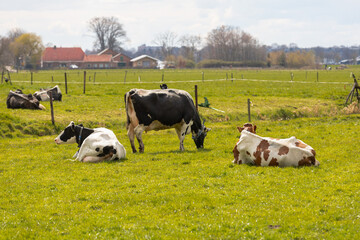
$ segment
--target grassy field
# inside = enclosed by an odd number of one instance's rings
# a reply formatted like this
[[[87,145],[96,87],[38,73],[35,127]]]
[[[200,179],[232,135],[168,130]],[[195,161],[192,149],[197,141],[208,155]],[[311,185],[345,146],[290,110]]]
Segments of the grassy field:
[[[33,85],[30,73],[24,72],[11,74],[12,84],[6,83],[0,85],[0,138],[0,239],[356,239],[360,238],[360,147],[360,113],[355,104],[345,109],[344,103],[353,83],[350,72],[360,76],[360,68],[341,70],[272,70],[250,69],[192,70],[129,70],[87,71],[86,80],[86,93],[83,94],[83,71],[68,71],[68,94],[65,94],[64,71],[42,71],[33,73]],[[199,103],[206,96],[213,107],[225,111],[224,113],[205,108],[199,108],[199,112],[206,121],[206,126],[212,128],[205,140],[204,150],[197,150],[190,136],[184,140],[185,152],[178,152],[179,144],[175,130],[154,131],[144,134],[145,154],[133,154],[126,133],[125,124],[124,93],[132,88],[159,88],[163,78],[169,87],[183,89],[194,95],[194,84],[198,85]],[[251,119],[258,127],[258,135],[281,138],[295,136],[312,146],[316,151],[320,167],[288,168],[264,168],[232,164],[232,150],[239,137],[236,127],[248,121],[247,110],[247,99],[251,99]],[[78,150],[76,145],[55,145],[54,138],[71,121],[90,127],[106,127],[113,130],[127,151],[127,159],[110,163],[88,164],[72,161],[71,157]],[[21,89],[26,93],[32,93],[42,87],[50,87],[59,84],[64,95],[63,102],[54,102],[55,126],[51,124],[49,103],[45,102],[46,111],[17,110],[7,109],[5,101],[9,90]]]

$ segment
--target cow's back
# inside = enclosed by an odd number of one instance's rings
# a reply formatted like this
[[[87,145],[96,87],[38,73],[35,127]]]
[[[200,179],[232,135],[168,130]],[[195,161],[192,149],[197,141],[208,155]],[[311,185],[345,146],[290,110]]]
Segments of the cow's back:
[[[152,122],[156,120],[167,126],[171,126],[184,120],[187,124],[190,121],[196,112],[193,101],[189,93],[183,90],[171,89],[143,90],[145,89],[131,89],[125,96],[126,107],[128,122],[133,122],[134,117],[134,113],[136,113],[136,117],[139,124],[149,126]]]

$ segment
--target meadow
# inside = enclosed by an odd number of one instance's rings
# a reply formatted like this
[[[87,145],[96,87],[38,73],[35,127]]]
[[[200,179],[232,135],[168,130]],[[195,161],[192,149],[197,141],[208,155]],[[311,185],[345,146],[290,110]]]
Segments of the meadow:
[[[64,70],[33,72],[33,81],[29,72],[11,73],[12,85],[5,83],[0,85],[0,233],[0,239],[360,239],[360,217],[360,112],[357,103],[345,108],[344,104],[353,84],[350,72],[360,76],[360,68],[352,67],[344,70],[330,70],[208,69],[182,70],[91,70],[86,72],[86,93],[83,93],[84,71],[77,70],[67,71],[68,94],[65,94]],[[156,89],[162,82],[173,88],[184,89],[194,97],[194,84],[198,86],[199,104],[206,96],[212,106],[225,112],[199,107],[200,116],[206,120],[205,126],[212,129],[205,140],[204,149],[197,150],[190,135],[184,141],[185,152],[179,152],[179,140],[174,130],[153,131],[143,134],[145,153],[132,153],[125,126],[126,115],[123,95],[132,88]],[[251,100],[251,121],[257,125],[257,133],[262,136],[281,138],[295,136],[316,149],[319,167],[288,168],[269,167],[265,168],[243,165],[234,165],[232,150],[240,135],[236,128],[248,121],[247,99]],[[128,152],[125,160],[90,164],[72,161],[72,157],[77,150],[77,145],[56,145],[53,140],[70,121],[89,127],[106,127],[113,130]],[[6,98],[9,90],[22,89],[24,93],[32,93],[41,88],[47,88],[58,84],[63,94],[63,102],[54,102],[55,125],[51,124],[50,103],[44,102],[45,111],[6,109]]]

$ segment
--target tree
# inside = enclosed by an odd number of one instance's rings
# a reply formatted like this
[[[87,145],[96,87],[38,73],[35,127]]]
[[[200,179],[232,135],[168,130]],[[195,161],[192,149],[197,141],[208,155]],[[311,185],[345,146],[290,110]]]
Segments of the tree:
[[[200,36],[192,35],[183,35],[179,40],[179,41],[181,45],[181,54],[187,59],[194,61],[196,60],[195,58],[201,43],[201,38]]]
[[[260,61],[265,62],[266,58],[266,50],[264,46],[260,46],[257,40],[247,33],[243,31],[236,27],[223,25],[215,29],[208,33],[207,40],[207,47],[210,60],[211,59],[216,59],[226,61]]]
[[[41,37],[33,33],[24,33],[18,37],[10,44],[10,48],[15,57],[18,61],[16,66],[22,66],[26,68],[35,68],[36,66],[40,61],[42,52],[44,49],[43,43],[42,42]]]
[[[161,47],[161,54],[164,60],[165,59],[169,56],[172,55],[173,55],[173,50],[174,46],[177,41],[177,34],[173,32],[167,31],[166,32],[158,34],[154,40],[153,39],[154,44],[155,44]]]
[[[13,63],[13,55],[9,48],[11,40],[7,37],[4,37],[0,36],[0,71],[4,66],[8,65],[12,65]]]
[[[91,19],[89,23],[89,30],[95,34],[95,38],[94,47],[97,51],[101,51],[108,48],[114,51],[121,51],[121,46],[125,38],[126,40],[126,33],[123,29],[123,25],[119,23],[118,19],[114,17],[96,17]]]

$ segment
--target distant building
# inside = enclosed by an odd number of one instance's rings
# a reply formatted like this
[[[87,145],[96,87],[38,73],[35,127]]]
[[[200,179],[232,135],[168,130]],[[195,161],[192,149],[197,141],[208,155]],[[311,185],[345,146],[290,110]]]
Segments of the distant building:
[[[82,49],[78,47],[68,48],[63,48],[61,47],[59,48],[55,46],[53,47],[49,47],[45,49],[42,55],[41,60],[41,68],[49,69],[58,68],[70,68],[71,65],[75,65],[79,67],[82,66],[85,55],[85,54]]]
[[[146,55],[142,55],[132,59],[131,60],[133,68],[146,68],[148,69],[153,68],[157,68],[158,62],[159,60],[150,56]]]
[[[94,69],[104,69],[125,68],[129,68],[133,67],[138,68],[156,68],[159,60],[148,55],[143,55],[139,57],[132,59],[126,55],[122,53],[118,53],[113,51],[109,49],[105,49],[97,54],[92,54],[86,55],[81,48],[75,47],[71,48],[67,48],[57,47],[55,46],[46,48],[43,53],[41,59],[41,68],[46,69],[71,68]]]
[[[115,66],[112,60],[112,55],[108,54],[104,54],[102,55],[85,55],[82,67],[84,68],[93,69],[105,69],[114,68]]]

